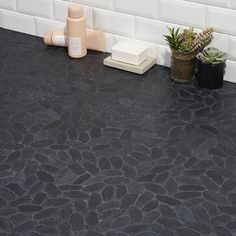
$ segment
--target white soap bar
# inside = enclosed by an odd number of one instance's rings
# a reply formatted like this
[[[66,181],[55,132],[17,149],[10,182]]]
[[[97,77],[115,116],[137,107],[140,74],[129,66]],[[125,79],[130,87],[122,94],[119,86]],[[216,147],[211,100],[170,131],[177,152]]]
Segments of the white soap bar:
[[[142,45],[138,45],[134,43],[122,41],[112,47],[112,60],[123,62],[134,65],[139,65],[144,62],[147,58],[147,49],[146,47]]]

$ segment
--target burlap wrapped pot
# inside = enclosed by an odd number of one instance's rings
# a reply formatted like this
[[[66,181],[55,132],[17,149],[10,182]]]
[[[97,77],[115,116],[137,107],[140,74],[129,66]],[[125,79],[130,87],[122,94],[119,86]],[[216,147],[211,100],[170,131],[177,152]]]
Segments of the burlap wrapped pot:
[[[194,77],[195,68],[196,62],[196,58],[197,52],[195,51],[188,53],[184,53],[177,51],[172,50],[171,63],[171,79],[177,82],[183,83],[187,83],[192,81]]]

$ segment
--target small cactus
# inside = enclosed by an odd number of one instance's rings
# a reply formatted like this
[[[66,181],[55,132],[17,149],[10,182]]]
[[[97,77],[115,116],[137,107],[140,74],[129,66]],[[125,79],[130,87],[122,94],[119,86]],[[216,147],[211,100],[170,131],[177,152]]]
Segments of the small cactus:
[[[227,55],[226,53],[219,50],[216,48],[210,47],[206,49],[199,53],[198,54],[196,57],[204,63],[209,64],[215,64],[224,63],[227,59]]]
[[[172,28],[168,27],[169,35],[164,35],[166,41],[169,46],[172,50],[177,51],[184,53],[198,52],[203,50],[206,46],[210,44],[213,38],[213,34],[214,30],[212,27],[208,27],[204,29],[199,33],[194,32],[193,28],[191,27],[180,32],[180,28],[175,29],[174,27]]]
[[[193,50],[199,51],[203,50],[206,46],[210,44],[213,38],[213,34],[214,30],[212,27],[208,27],[204,29],[198,34],[197,35],[194,40],[193,46]]]
[[[179,49],[181,52],[186,52],[184,53],[191,52],[193,51],[194,41],[194,40],[197,34],[198,33],[194,32],[192,27],[188,28],[190,29],[184,29],[182,35],[181,33],[181,37],[182,41]]]

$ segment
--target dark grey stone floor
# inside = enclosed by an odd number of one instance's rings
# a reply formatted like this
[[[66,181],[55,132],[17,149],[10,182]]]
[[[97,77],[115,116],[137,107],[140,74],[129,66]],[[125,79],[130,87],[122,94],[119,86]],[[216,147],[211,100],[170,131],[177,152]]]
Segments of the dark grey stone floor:
[[[236,236],[236,84],[226,82],[223,89],[213,91],[201,89],[194,84],[183,85],[174,83],[169,80],[169,69],[158,66],[151,69],[144,77],[102,66],[102,59],[108,55],[90,51],[86,58],[79,60],[71,60],[64,49],[44,46],[41,39],[0,29],[0,204],[0,235],[19,236],[61,235],[66,236],[197,236],[201,235],[220,236]]]

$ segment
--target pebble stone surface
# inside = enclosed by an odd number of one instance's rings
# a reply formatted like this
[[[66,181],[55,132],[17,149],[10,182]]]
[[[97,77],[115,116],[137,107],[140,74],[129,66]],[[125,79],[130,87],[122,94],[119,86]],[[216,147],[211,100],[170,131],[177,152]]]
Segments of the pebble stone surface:
[[[200,89],[196,84],[177,84],[169,80],[169,68],[156,66],[143,76],[137,75],[103,66],[102,61],[108,55],[90,51],[87,57],[79,60],[72,60],[67,55],[66,49],[62,48],[46,47],[40,38],[0,29],[0,217],[0,236],[178,236],[236,236],[236,84],[225,82],[223,89],[213,90]]]

